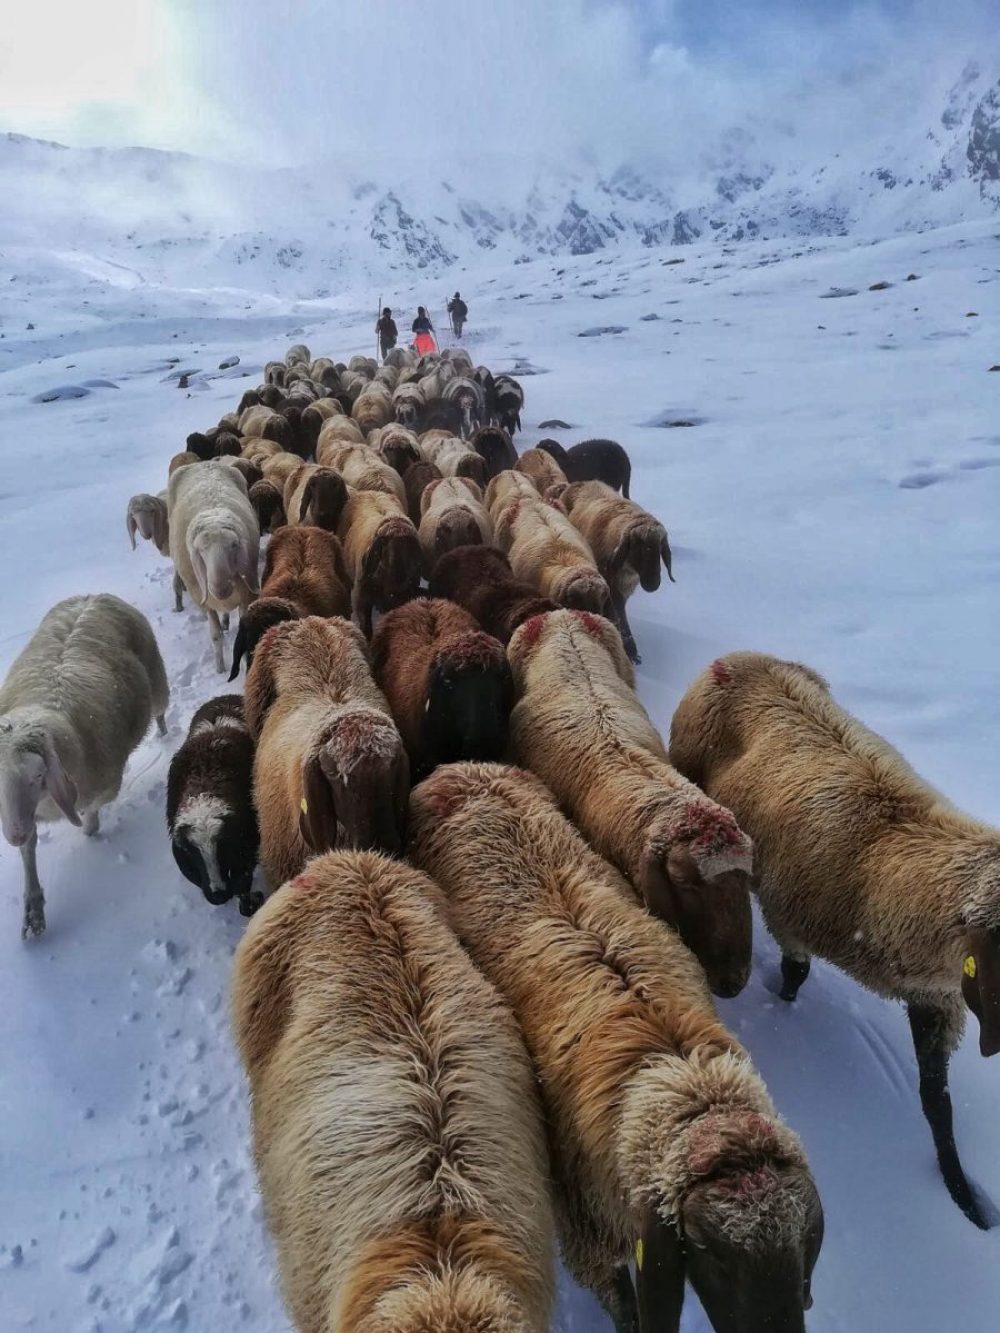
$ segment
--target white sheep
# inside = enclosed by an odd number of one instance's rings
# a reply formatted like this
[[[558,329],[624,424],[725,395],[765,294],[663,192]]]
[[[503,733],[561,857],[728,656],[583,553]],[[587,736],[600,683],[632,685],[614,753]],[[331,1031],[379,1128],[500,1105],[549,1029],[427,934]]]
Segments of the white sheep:
[[[37,821],[58,819],[62,815],[91,836],[99,830],[99,809],[117,796],[128,757],[143,738],[154,715],[161,735],[166,731],[164,715],[170,697],[165,671],[152,629],[141,613],[115,596],[102,594],[69,598],[52,607],[15,661],[0,689],[0,822],[6,842],[20,850],[24,874],[23,939],[45,930],[44,896],[37,872]]]

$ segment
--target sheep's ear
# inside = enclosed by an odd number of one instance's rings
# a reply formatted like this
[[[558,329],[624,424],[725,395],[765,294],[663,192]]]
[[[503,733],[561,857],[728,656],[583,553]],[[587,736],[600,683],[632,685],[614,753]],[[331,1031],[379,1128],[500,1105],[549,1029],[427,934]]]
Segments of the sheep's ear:
[[[127,530],[131,544],[131,548],[134,552],[136,548],[136,541],[135,536],[137,529],[137,521],[130,507],[127,512]]]
[[[678,917],[670,880],[663,865],[662,855],[648,848],[644,854],[635,885],[639,891],[650,913],[677,929],[678,925]]]
[[[51,738],[47,738],[45,752],[47,792],[68,820],[76,826],[80,826],[81,820],[75,808],[78,795],[76,787],[64,769]]]
[[[169,548],[169,526],[166,502],[159,502],[156,506],[154,512],[154,542],[161,554]]]
[[[241,617],[234,640],[232,668],[228,678],[229,682],[236,680],[239,674],[240,667],[244,654],[247,650],[246,635],[244,623]]]
[[[672,557],[667,535],[665,532],[660,547],[660,554],[667,572],[669,581],[676,582],[672,574]]]
[[[421,493],[420,500],[420,507],[421,515],[425,514],[430,503],[431,498],[434,492],[442,483],[442,479],[434,479],[427,484]]]
[[[252,663],[248,670],[244,688],[244,710],[246,722],[251,735],[255,741],[259,740],[267,713],[277,697],[275,654],[280,640],[277,630],[268,632],[255,650]]]
[[[338,839],[338,823],[332,790],[321,765],[320,755],[317,753],[303,761],[302,772],[303,793],[299,821],[299,832],[304,842],[317,854],[336,848]]]
[[[208,599],[208,578],[206,565],[203,555],[194,547],[189,547],[189,556],[195,578],[197,582],[200,595],[197,599],[200,607],[204,608]]]
[[[684,1297],[685,1273],[682,1241],[678,1229],[660,1219],[654,1206],[650,1205],[645,1208],[636,1248],[636,1278],[640,1333],[678,1333]]]

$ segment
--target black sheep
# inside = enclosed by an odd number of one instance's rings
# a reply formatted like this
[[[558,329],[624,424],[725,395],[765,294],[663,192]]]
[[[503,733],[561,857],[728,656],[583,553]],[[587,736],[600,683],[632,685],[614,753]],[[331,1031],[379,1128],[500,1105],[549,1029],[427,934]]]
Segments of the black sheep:
[[[593,439],[581,442],[567,450],[558,442],[552,439],[545,439],[540,441],[536,447],[546,452],[559,464],[570,483],[595,480],[603,482],[628,499],[631,470],[630,460],[625,448],[611,439]]]

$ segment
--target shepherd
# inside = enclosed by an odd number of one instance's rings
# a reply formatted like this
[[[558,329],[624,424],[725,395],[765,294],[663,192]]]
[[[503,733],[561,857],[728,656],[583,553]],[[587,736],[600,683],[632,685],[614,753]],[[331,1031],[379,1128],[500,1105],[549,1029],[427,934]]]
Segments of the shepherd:
[[[392,309],[386,307],[382,312],[375,327],[378,335],[382,359],[384,360],[388,351],[397,345],[398,329],[392,317]]]
[[[453,332],[457,338],[461,338],[463,327],[468,315],[468,307],[461,297],[457,290],[447,305],[447,309],[450,316]]]
[[[414,335],[414,347],[419,355],[424,355],[436,351],[437,347],[433,325],[424,307],[419,305],[417,315],[412,324],[412,331]]]

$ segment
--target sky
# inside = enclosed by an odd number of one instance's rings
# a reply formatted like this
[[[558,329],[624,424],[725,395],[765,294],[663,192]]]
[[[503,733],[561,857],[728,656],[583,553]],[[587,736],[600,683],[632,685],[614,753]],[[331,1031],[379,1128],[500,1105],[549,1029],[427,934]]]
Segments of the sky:
[[[779,126],[791,116],[797,126],[844,135],[870,133],[891,85],[894,96],[916,96],[937,73],[950,79],[968,56],[998,45],[998,0],[650,0],[286,0],[49,0],[42,23],[32,5],[8,5],[0,28],[0,128],[76,144],[155,146],[268,165],[303,164],[343,154],[425,157],[533,152],[560,158],[580,150],[608,159],[640,155],[681,157],[731,125]]]

